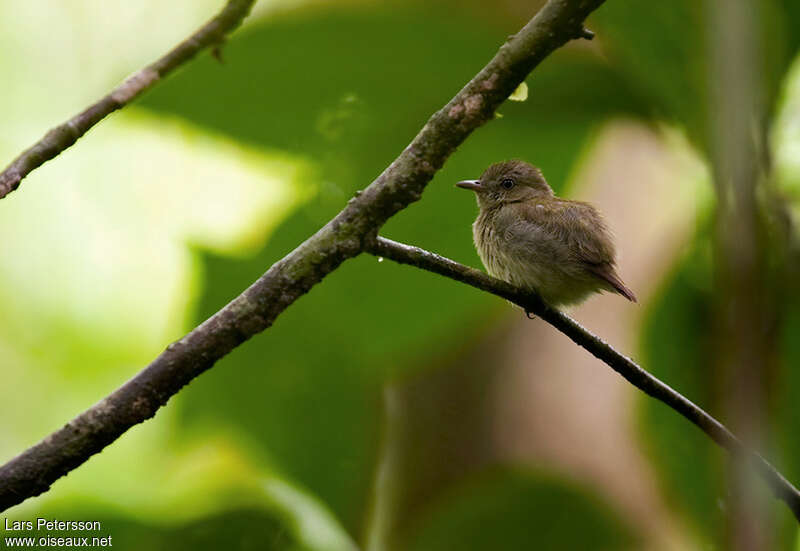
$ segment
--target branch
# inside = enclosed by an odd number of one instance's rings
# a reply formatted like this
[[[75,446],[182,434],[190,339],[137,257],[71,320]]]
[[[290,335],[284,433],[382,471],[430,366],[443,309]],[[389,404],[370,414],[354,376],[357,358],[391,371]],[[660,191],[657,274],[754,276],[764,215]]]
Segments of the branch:
[[[130,76],[107,95],[74,117],[47,132],[39,141],[19,155],[0,175],[0,200],[18,188],[23,178],[47,161],[52,159],[71,146],[90,129],[108,115],[126,105],[150,88],[175,69],[191,59],[204,48],[222,43],[226,35],[236,29],[248,14],[255,0],[229,0],[223,10],[210,20],[206,24],[160,59]]]
[[[747,459],[769,486],[776,497],[786,503],[800,522],[800,492],[760,455],[747,449],[737,437],[721,423],[701,408],[606,343],[561,312],[549,306],[536,295],[531,295],[505,282],[426,250],[378,237],[368,249],[369,253],[439,274],[503,298],[538,316],[559,330],[574,342],[605,363],[636,387],[652,397],[662,402],[697,426],[720,446],[730,452],[732,456]]]
[[[766,421],[770,405],[768,399],[775,387],[781,332],[781,320],[786,301],[771,286],[780,269],[769,253],[775,245],[769,242],[759,199],[766,191],[759,181],[767,178],[771,171],[768,155],[768,118],[760,81],[766,69],[759,53],[765,46],[760,28],[758,0],[712,0],[707,3],[708,25],[709,136],[714,185],[717,196],[715,233],[714,330],[714,379],[726,417],[745,445],[752,448],[770,440]],[[769,517],[764,496],[757,489],[743,461],[736,461],[726,474],[729,498],[726,523],[728,548],[734,551],[774,548],[775,539],[765,520]]]
[[[346,260],[360,254],[375,237],[388,218],[420,198],[425,187],[452,152],[477,128],[492,118],[496,109],[543,59],[557,48],[583,33],[582,22],[605,0],[549,0],[530,22],[503,45],[491,61],[446,105],[432,116],[412,142],[372,184],[351,200],[343,210],[315,234],[274,265],[244,292],[187,335],[171,345],[149,365],[113,393],[40,442],[0,467],[0,509],[4,509],[47,490],[52,483],[103,449],[131,427],[149,418],[185,385],[239,345],[270,326],[279,314]]]

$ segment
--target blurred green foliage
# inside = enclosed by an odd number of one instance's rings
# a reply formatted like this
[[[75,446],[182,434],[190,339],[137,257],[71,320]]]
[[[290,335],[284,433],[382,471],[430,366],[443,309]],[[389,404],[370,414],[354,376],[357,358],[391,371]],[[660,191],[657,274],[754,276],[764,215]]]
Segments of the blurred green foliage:
[[[709,70],[708,50],[712,31],[707,20],[708,1],[677,0],[670,2],[640,2],[636,0],[621,0],[605,4],[596,14],[594,19],[600,27],[607,54],[616,68],[647,101],[649,112],[658,119],[674,121],[684,127],[697,146],[704,150],[708,150],[708,107],[714,103],[708,88]],[[765,0],[755,4],[757,13],[753,13],[753,21],[761,21],[761,31],[763,80],[761,86],[770,114],[775,112],[777,98],[787,70],[795,56],[800,42],[800,9],[794,0]]]
[[[624,524],[609,514],[602,504],[588,498],[583,491],[571,488],[562,481],[516,471],[489,472],[477,480],[467,480],[456,492],[443,496],[431,506],[420,526],[415,528],[404,548],[410,551],[456,550],[475,551],[492,549],[499,551],[527,549],[533,545],[542,549],[572,549],[615,550],[640,548],[641,543],[632,538]]]
[[[60,532],[57,537],[102,537],[111,536],[111,547],[146,549],[154,551],[166,551],[176,549],[229,549],[233,551],[304,551],[308,549],[301,545],[285,527],[283,519],[258,509],[232,509],[221,513],[196,519],[190,522],[166,525],[138,521],[130,517],[105,516],[99,531]],[[40,537],[54,534],[43,530],[24,533],[29,536]],[[83,545],[58,547],[62,549],[75,550],[86,549]],[[64,518],[75,518],[76,510],[64,511]],[[96,511],[89,511],[85,518],[98,518]]]
[[[193,252],[201,274],[201,292],[190,323],[199,322],[216,311],[332,216],[354,192],[368,185],[402,149],[429,117],[490,58],[512,29],[469,12],[412,2],[393,6],[310,7],[269,16],[242,29],[224,46],[224,65],[204,55],[149,93],[138,105],[157,115],[181,118],[257,150],[282,151],[313,166],[301,183],[313,197],[292,211],[257,252],[240,258],[212,252],[198,245]],[[319,522],[362,543],[367,531],[383,434],[383,391],[385,383],[431,367],[428,358],[445,356],[462,345],[464,334],[478,336],[488,330],[502,304],[488,296],[428,274],[364,256],[348,262],[282,315],[271,329],[236,350],[178,396],[174,440],[185,445],[205,439],[210,427],[232,436],[249,460],[209,466],[197,478],[222,476],[222,487],[207,491],[210,499],[227,495],[244,477],[250,485],[267,476],[282,478],[299,493],[317,499]],[[595,45],[575,44],[553,54],[529,79],[528,101],[503,105],[500,117],[472,136],[438,173],[422,200],[388,222],[382,233],[479,267],[468,230],[475,213],[472,197],[454,190],[451,183],[477,174],[497,159],[521,157],[539,164],[557,191],[563,188],[594,131],[611,117],[624,116],[651,122],[667,120],[685,129],[699,149],[706,149],[707,93],[706,29],[703,3],[684,0],[661,3],[613,0],[596,13],[589,26],[599,33]],[[560,479],[496,468],[464,477],[411,518],[398,538],[407,549],[616,549],[636,547],[636,531],[588,489]],[[709,370],[711,298],[710,232],[702,228],[648,311],[642,338],[645,366],[685,395],[715,413],[715,386]],[[310,545],[297,521],[305,508],[219,497],[229,509],[157,524],[87,497],[87,518],[101,518],[119,540],[154,549],[304,549]],[[723,455],[707,438],[666,407],[646,399],[639,408],[641,433],[670,501],[704,545],[720,540]],[[792,337],[800,328],[800,317],[793,308],[787,318],[780,390],[775,402],[777,463],[792,480],[800,479],[800,420],[791,400],[800,393],[800,348]],[[764,85],[768,98],[776,99],[781,80],[800,43],[800,6],[793,0],[764,2],[764,25],[769,37]],[[787,527],[783,547],[797,534]],[[350,549],[344,537],[331,548]]]
[[[643,360],[648,370],[718,418],[720,413],[716,405],[714,371],[707,366],[713,364],[714,352],[711,281],[712,277],[710,230],[705,228],[696,235],[693,250],[687,252],[655,303],[650,306],[651,311],[642,333],[642,347],[646,354]],[[663,477],[663,490],[684,509],[688,521],[707,544],[721,536],[721,523],[724,519],[723,470],[726,455],[698,429],[687,426],[686,420],[661,403],[651,400],[641,402],[641,433],[650,449],[652,460],[661,470]]]

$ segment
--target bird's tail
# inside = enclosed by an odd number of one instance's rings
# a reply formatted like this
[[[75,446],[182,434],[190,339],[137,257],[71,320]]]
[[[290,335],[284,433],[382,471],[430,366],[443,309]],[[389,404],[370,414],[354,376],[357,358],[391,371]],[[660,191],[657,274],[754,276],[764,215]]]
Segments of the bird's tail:
[[[624,297],[630,301],[636,303],[637,299],[634,293],[628,288],[619,281],[612,284],[617,292]]]
[[[609,266],[604,269],[596,270],[595,273],[613,287],[614,290],[619,294],[623,296],[630,301],[636,303],[637,299],[634,293],[628,288],[625,285],[620,278],[615,272],[613,268]]]

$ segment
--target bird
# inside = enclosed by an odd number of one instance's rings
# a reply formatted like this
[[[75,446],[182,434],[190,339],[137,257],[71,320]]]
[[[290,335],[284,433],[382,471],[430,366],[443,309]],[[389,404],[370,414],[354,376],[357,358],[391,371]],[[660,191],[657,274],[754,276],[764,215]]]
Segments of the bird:
[[[549,305],[555,307],[576,305],[594,293],[605,291],[616,293],[635,303],[638,299],[617,274],[614,241],[602,214],[589,203],[556,197],[539,168],[520,160],[510,160],[493,164],[486,169],[478,180],[459,181],[455,186],[475,192],[480,213],[472,226],[475,245],[482,262],[488,273],[528,292],[535,292]]]

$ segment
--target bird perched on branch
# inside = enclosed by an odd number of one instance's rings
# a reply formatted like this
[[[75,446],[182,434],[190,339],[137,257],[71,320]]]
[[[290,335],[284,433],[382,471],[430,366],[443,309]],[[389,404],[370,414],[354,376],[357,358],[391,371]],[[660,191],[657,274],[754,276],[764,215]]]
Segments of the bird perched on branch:
[[[615,269],[615,250],[611,235],[600,213],[591,204],[556,197],[539,169],[523,161],[514,160],[494,164],[487,168],[479,180],[458,181],[457,186],[475,192],[480,212],[473,226],[473,236],[480,257],[489,274],[523,289],[536,292],[551,306],[577,304],[594,292],[608,291],[618,293],[634,303],[637,297],[624,284]]]

